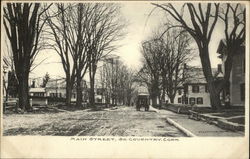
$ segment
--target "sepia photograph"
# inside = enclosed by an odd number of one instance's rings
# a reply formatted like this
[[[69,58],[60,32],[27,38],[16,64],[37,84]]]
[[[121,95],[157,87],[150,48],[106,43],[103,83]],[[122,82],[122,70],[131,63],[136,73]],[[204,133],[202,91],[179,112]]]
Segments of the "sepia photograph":
[[[29,137],[42,141],[44,137],[49,140],[46,145],[51,145],[52,139],[65,143],[84,145],[84,141],[89,144],[100,140],[101,144],[115,143],[120,146],[126,142],[131,142],[149,145],[152,141],[157,145],[172,144],[175,150],[184,140],[186,146],[194,141],[203,141],[209,137],[216,143],[232,151],[227,158],[248,158],[249,154],[245,148],[235,153],[241,147],[249,147],[249,116],[249,57],[245,55],[249,52],[249,2],[214,2],[148,1],[77,1],[73,2],[55,1],[1,1],[1,87],[1,143],[2,157],[10,158],[14,157],[56,157],[51,155],[43,155],[35,150],[33,155],[25,156],[30,153],[13,152],[21,145],[14,145],[14,139],[20,143],[27,142]],[[219,156],[203,156],[198,152],[195,158],[223,158]],[[117,154],[102,156],[100,158],[120,158],[118,149]],[[155,157],[134,155],[128,158],[156,158]],[[170,153],[166,158],[178,158],[178,153],[174,154]],[[73,156],[62,156],[58,158],[74,158],[78,146]],[[218,140],[230,139],[223,144]],[[36,148],[41,147],[46,143],[40,143]],[[235,144],[231,150],[230,143]],[[88,159],[95,156],[89,154]],[[184,156],[180,158],[190,158],[190,156]],[[5,146],[10,143],[10,147]],[[214,152],[213,148],[209,151]]]

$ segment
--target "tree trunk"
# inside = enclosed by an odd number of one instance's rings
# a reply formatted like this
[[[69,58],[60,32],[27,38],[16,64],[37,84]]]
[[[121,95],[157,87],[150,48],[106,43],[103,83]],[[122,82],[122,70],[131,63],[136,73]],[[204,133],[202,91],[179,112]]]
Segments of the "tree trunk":
[[[82,107],[82,96],[83,98],[82,91],[82,87],[81,82],[82,80],[79,72],[78,72],[76,80],[77,80],[77,85],[76,89],[77,93],[76,100],[76,106],[78,107]]]
[[[31,107],[29,101],[29,92],[28,77],[28,73],[25,73],[23,70],[22,72],[19,76],[19,80],[18,78],[19,84],[18,94],[19,96],[19,108],[20,108],[25,111],[27,111],[31,110]]]
[[[173,105],[175,96],[170,95],[169,97],[170,101],[170,103],[172,103]]]
[[[204,75],[206,79],[208,85],[208,89],[210,94],[210,98],[211,104],[212,109],[220,109],[221,107],[221,105],[219,93],[220,93],[216,87],[214,80],[214,78],[212,72],[210,60],[209,56],[209,52],[208,47],[204,46],[202,49],[201,47],[199,51],[200,53],[200,57],[203,70]]]
[[[94,86],[95,82],[93,76],[91,78],[91,74],[90,77],[90,94],[89,99],[91,107],[95,110],[96,109],[95,100],[95,93]]]
[[[210,101],[212,109],[215,109],[220,110],[221,108],[220,94],[221,93],[217,91],[216,88],[211,88],[209,87],[214,87],[214,86],[213,84],[209,86],[209,83],[208,85],[210,96]]]
[[[69,77],[67,78],[66,79],[66,105],[69,106],[71,105],[71,101],[72,91],[72,84]]]
[[[153,96],[151,97],[152,99],[152,105],[155,106],[157,105],[157,96]]]

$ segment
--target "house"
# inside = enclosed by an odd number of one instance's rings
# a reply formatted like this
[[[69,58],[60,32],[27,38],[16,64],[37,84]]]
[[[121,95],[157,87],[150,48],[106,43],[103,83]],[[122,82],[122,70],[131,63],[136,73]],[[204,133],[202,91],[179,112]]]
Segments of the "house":
[[[185,77],[182,77],[185,79],[182,85],[179,85],[177,88],[177,92],[174,101],[175,104],[188,104],[200,106],[209,106],[210,104],[210,95],[208,91],[207,84],[205,77],[204,77],[202,68],[191,67],[185,66],[184,70],[185,72]]]
[[[48,84],[47,82],[45,89],[46,87],[46,96],[53,97],[62,98],[66,98],[66,82],[64,78],[60,79],[49,79]],[[75,96],[72,92],[72,100],[74,101],[76,98],[76,94]]]
[[[46,87],[45,88],[37,87],[36,80],[32,80],[31,88],[29,90],[29,94],[32,100],[33,101],[31,101],[33,105],[46,105],[51,101],[62,101],[66,99],[66,82],[64,78],[60,79],[50,79],[46,85]],[[86,81],[83,80],[82,83],[82,87],[83,87],[82,91],[83,97],[83,101],[86,101],[86,92],[87,94],[86,87]],[[76,87],[74,84],[72,91],[71,102],[76,102]]]
[[[64,78],[60,78],[62,79],[50,79],[46,85],[46,95],[50,97],[61,98],[66,98],[66,82]],[[86,87],[87,89],[86,81],[84,80],[82,80],[82,85],[81,83],[83,97],[83,101],[86,101]],[[71,98],[71,102],[76,102],[76,85],[73,85],[72,93]]]
[[[245,45],[244,43],[233,58],[232,71],[231,69],[230,80],[229,78],[230,83],[229,90],[226,90],[229,92],[230,96],[230,104],[233,106],[244,106],[245,100]],[[217,52],[219,55],[218,57],[221,59],[222,63],[222,72],[225,72],[225,62],[227,58],[226,46],[226,42],[223,38],[223,40],[221,40],[218,47]]]
[[[46,97],[46,92],[45,88],[30,88],[29,90],[30,100],[30,104],[31,106],[36,105],[47,105],[48,103],[48,99]]]
[[[6,88],[7,90],[8,84],[8,73],[9,71],[7,66],[5,64],[3,67],[3,73],[2,71],[3,77],[2,85],[3,89],[3,97],[5,98],[7,95]]]
[[[175,104],[188,104],[192,105],[194,104],[198,106],[210,106],[210,95],[208,89],[207,84],[202,68],[197,67],[193,67],[185,65],[183,75],[184,82],[182,84],[178,85],[176,95],[174,101]],[[223,78],[222,68],[223,67],[219,64],[217,68],[212,68],[212,72],[214,77],[217,78]]]

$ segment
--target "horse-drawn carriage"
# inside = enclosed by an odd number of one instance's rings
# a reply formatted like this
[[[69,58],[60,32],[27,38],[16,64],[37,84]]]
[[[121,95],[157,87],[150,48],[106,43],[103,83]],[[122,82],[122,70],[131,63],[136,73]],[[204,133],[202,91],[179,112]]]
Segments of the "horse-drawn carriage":
[[[145,111],[149,111],[149,95],[145,94],[140,94],[137,96],[136,103],[136,110],[139,111],[140,111],[140,108],[143,107],[145,108]]]

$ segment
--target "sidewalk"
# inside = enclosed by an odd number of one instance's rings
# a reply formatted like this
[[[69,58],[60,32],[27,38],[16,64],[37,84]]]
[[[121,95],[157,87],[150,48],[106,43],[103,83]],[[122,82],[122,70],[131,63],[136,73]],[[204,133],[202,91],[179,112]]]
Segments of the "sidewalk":
[[[244,132],[237,131],[237,132],[230,131],[222,129],[214,125],[211,125],[205,122],[201,121],[196,121],[188,118],[188,115],[174,113],[170,111],[166,110],[161,110],[150,107],[150,111],[151,110],[155,111],[164,117],[166,117],[168,122],[175,122],[173,123],[176,127],[180,127],[179,129],[185,133],[192,134],[187,136],[192,136],[192,135],[196,136],[219,137],[239,137],[244,136]]]

